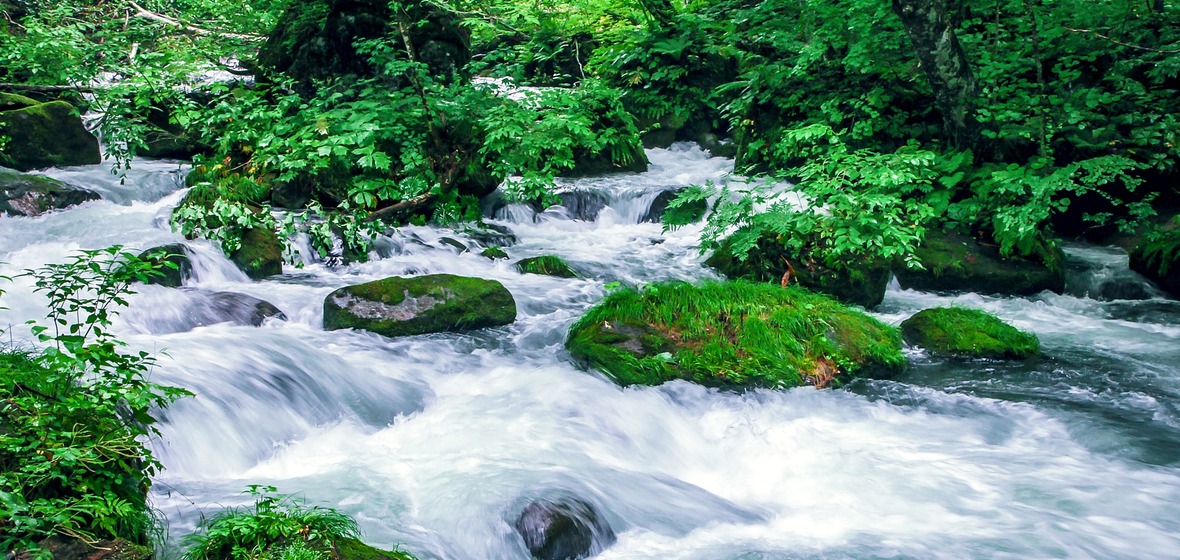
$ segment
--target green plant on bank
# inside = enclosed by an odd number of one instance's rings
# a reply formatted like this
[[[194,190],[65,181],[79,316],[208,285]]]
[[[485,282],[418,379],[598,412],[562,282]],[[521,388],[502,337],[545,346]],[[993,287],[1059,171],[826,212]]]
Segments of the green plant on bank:
[[[7,373],[0,378],[0,549],[39,551],[38,541],[55,534],[76,538],[91,543],[105,539],[122,539],[146,545],[155,523],[145,498],[153,475],[161,466],[142,440],[157,434],[151,411],[190,393],[181,389],[159,385],[148,380],[155,359],[145,352],[125,353],[120,349],[125,345],[109,332],[112,319],[125,304],[132,285],[160,274],[158,260],[149,255],[142,259],[116,246],[106,249],[83,252],[62,264],[51,264],[24,274],[34,279],[34,289],[49,298],[48,325],[34,325],[31,330],[45,348],[39,352],[9,346],[0,353],[0,368]]]
[[[271,486],[250,485],[246,492],[256,500],[252,507],[239,509],[230,508],[202,521],[197,532],[187,537],[184,557],[188,560],[243,560],[261,558],[280,560],[326,560],[340,557],[339,550],[359,537],[359,528],[352,518],[331,508],[308,506],[296,497],[275,493],[277,489]],[[412,559],[408,554],[393,552],[392,558]]]
[[[656,385],[674,379],[684,379],[711,386],[753,386],[786,388],[807,384],[823,387],[865,370],[880,369],[891,372],[904,366],[900,337],[896,330],[829,298],[795,287],[783,288],[773,284],[733,281],[693,285],[679,282],[647,284],[642,290],[620,289],[613,291],[572,326],[566,345],[574,358],[600,370],[620,384]]]
[[[1147,268],[1155,271],[1161,278],[1165,278],[1170,274],[1176,274],[1180,272],[1170,269],[1170,264],[1180,261],[1180,214],[1172,219],[1170,224],[1152,228],[1144,237],[1143,241],[1136,249]]]

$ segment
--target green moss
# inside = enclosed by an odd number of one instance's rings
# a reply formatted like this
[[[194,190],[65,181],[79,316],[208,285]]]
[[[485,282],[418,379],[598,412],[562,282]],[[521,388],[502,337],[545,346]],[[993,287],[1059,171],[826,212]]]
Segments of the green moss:
[[[498,247],[489,247],[480,252],[481,256],[494,260],[499,260],[508,259],[509,255],[502,249]]]
[[[672,379],[684,379],[711,386],[757,386],[783,388],[808,384],[822,387],[858,374],[895,371],[905,366],[898,331],[827,297],[796,287],[784,288],[771,284],[736,281],[708,282],[697,286],[684,283],[649,283],[642,292],[626,290],[613,293],[583,316],[571,329],[566,345],[575,360],[601,371],[622,385],[656,385]]]
[[[988,313],[980,310],[954,307],[942,307],[923,310],[901,323],[902,333],[907,343],[921,347],[933,354],[975,358],[1020,359],[1031,357],[1039,354],[1039,344],[1036,336],[1019,330]]]
[[[436,274],[409,278],[395,277],[338,289],[325,299],[323,324],[325,330],[357,328],[392,337],[438,332],[457,332],[509,324],[515,321],[516,307],[510,292],[497,281],[446,274]]]
[[[522,273],[538,274],[565,278],[576,278],[581,276],[569,266],[564,260],[559,257],[546,255],[524,259],[516,263],[515,268]]]
[[[230,259],[252,279],[260,279],[282,273],[282,263],[283,245],[274,231],[268,228],[256,227],[248,230],[242,235],[241,247],[230,255]]]
[[[387,551],[381,550],[363,543],[355,539],[340,539],[334,543],[339,560],[416,560],[414,556],[400,550]]]
[[[0,92],[0,111],[3,111],[28,107],[40,104],[40,102],[28,97],[10,93],[4,93]]]
[[[915,253],[925,270],[899,268],[895,273],[902,287],[929,291],[968,291],[982,293],[1013,295],[1031,295],[1046,290],[1061,293],[1064,289],[1064,254],[1057,248],[1043,243],[1037,251],[1039,256],[1031,259],[1001,257],[997,247],[980,243],[968,236],[952,232],[931,233]]]

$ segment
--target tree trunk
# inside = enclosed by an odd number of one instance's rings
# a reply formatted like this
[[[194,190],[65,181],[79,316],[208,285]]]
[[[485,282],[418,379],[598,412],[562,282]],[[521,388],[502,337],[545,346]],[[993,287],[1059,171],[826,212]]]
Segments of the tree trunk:
[[[948,14],[948,0],[893,0],[893,10],[899,17],[915,51],[921,67],[933,90],[937,105],[942,115],[943,131],[946,139],[951,146],[960,149],[972,149],[977,146],[980,135],[980,128],[975,116],[975,99],[978,93],[978,84],[954,30],[956,21]]]

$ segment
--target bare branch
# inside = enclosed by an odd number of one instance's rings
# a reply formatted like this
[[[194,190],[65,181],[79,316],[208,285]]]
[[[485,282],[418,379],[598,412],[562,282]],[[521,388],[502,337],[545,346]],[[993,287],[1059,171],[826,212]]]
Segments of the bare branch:
[[[177,20],[161,14],[145,9],[132,0],[128,0],[130,6],[138,11],[133,16],[153,20],[197,35],[216,36],[226,38],[231,38],[249,40],[259,40],[263,38],[259,35],[233,33],[213,31],[190,25],[185,24]]]

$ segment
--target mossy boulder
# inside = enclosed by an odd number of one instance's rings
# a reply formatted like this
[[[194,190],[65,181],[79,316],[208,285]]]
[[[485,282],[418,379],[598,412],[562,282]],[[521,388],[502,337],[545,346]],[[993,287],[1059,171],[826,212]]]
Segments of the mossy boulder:
[[[309,91],[316,81],[345,77],[365,78],[378,75],[380,69],[371,64],[367,56],[358,52],[355,45],[360,41],[379,38],[399,32],[399,26],[387,0],[311,0],[300,2],[291,2],[259,51],[258,62],[263,68],[283,73],[297,81]],[[425,63],[433,76],[445,81],[457,74],[470,59],[470,35],[457,15],[434,3],[415,0],[399,3],[406,21],[405,29],[419,61]],[[400,56],[400,47],[395,55]]]
[[[494,260],[505,260],[509,258],[509,255],[502,249],[498,247],[490,247],[483,249],[480,253],[480,255],[486,258]]]
[[[625,290],[614,292],[584,315],[571,329],[566,346],[576,362],[602,372],[620,385],[657,385],[673,379],[683,379],[709,386],[785,388],[806,385],[824,387],[859,375],[887,375],[903,368],[906,362],[901,350],[901,338],[896,329],[827,297],[799,288],[744,281],[691,283],[649,283],[643,291]]]
[[[459,332],[509,324],[516,320],[516,304],[510,292],[498,281],[445,274],[433,274],[416,277],[393,277],[368,283],[341,288],[329,294],[325,300],[323,325],[325,330],[356,328],[391,337],[441,332]]]
[[[60,209],[100,198],[97,193],[74,187],[60,181],[47,177],[22,173],[0,167],[0,215],[27,216],[37,216],[51,210]]]
[[[930,354],[969,358],[1022,359],[1039,354],[1039,342],[1035,335],[1021,331],[990,314],[981,310],[955,307],[941,307],[922,310],[900,324],[905,343],[926,349]]]
[[[828,263],[812,258],[804,252],[787,248],[782,241],[769,233],[760,237],[755,247],[749,252],[744,260],[738,259],[733,250],[732,237],[725,239],[705,262],[729,278],[780,283],[789,271],[788,283],[796,283],[811,290],[829,295],[844,303],[862,306],[871,309],[882,302],[891,275],[890,264],[886,261],[877,259],[845,260]]]
[[[0,156],[0,165],[24,171],[43,168],[101,163],[101,156],[98,140],[85,127],[76,109],[68,103],[61,101],[42,103],[23,96],[0,93],[0,136],[7,136],[10,140]]]
[[[269,228],[257,227],[245,231],[242,235],[240,247],[229,255],[230,260],[251,278],[257,280],[282,273],[283,253],[284,248],[275,231]]]
[[[1129,256],[1129,264],[1130,268],[1157,284],[1163,290],[1175,298],[1180,299],[1180,215],[1177,215],[1160,227],[1148,233],[1131,249]]]
[[[192,264],[189,250],[183,243],[174,243],[149,249],[140,254],[139,258],[153,263],[163,275],[152,278],[146,283],[176,288],[181,287],[186,279],[192,276]]]
[[[902,288],[928,291],[957,291],[1019,296],[1036,294],[1046,290],[1062,294],[1065,284],[1064,255],[1059,248],[1043,246],[1040,252],[1042,256],[1035,258],[1002,257],[997,246],[982,244],[968,236],[954,232],[930,232],[915,254],[925,270],[898,267],[894,272]]]
[[[581,276],[575,271],[560,257],[548,255],[540,256],[523,259],[515,264],[515,268],[521,273],[547,275],[562,278],[577,278]]]

